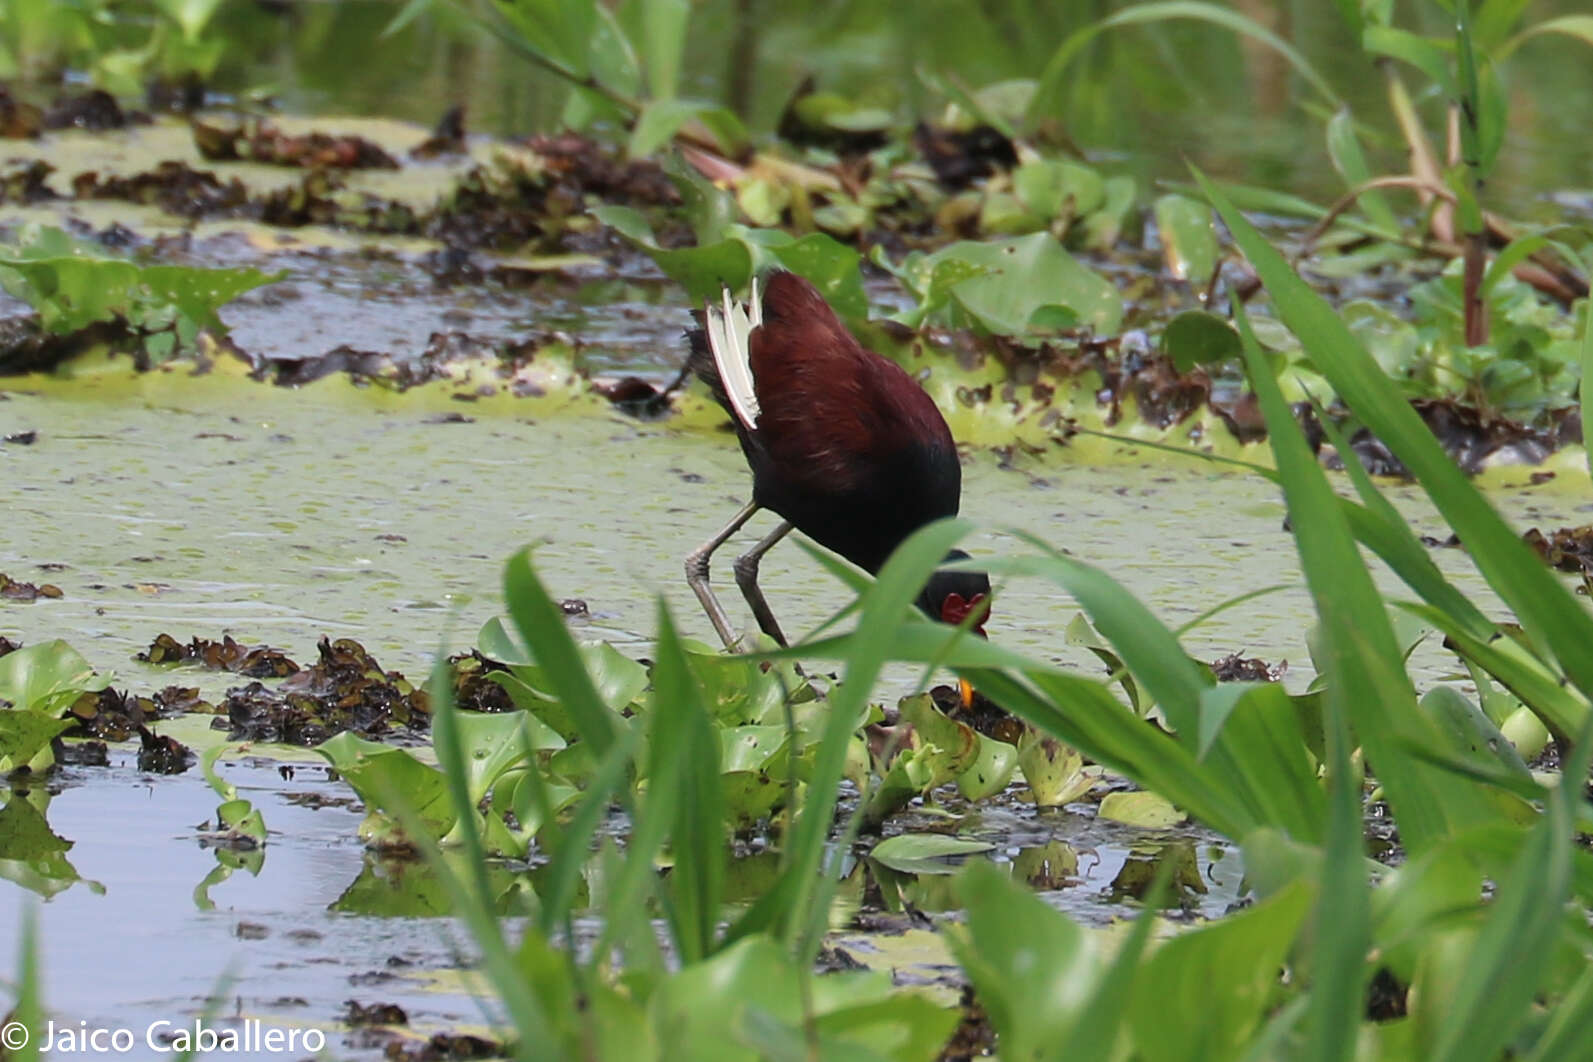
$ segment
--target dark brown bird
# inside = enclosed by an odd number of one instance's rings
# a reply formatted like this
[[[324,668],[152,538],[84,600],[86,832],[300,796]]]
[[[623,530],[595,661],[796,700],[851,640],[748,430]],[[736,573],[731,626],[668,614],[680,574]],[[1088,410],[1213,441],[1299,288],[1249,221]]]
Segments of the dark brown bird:
[[[686,558],[687,579],[727,648],[738,639],[708,582],[710,555],[761,507],[777,513],[784,521],[733,564],[737,581],[762,630],[782,645],[786,641],[756,582],[762,555],[794,528],[870,573],[876,573],[900,542],[925,524],[959,513],[961,470],[953,438],[937,406],[899,365],[863,348],[839,320],[814,286],[796,273],[772,273],[760,300],[756,278],[748,305],[735,305],[727,288],[721,307],[707,306],[699,318],[702,328],[689,332],[690,367],[729,414],[753,475],[753,498],[726,527]],[[915,602],[931,618],[955,625],[983,605],[991,587],[984,573],[936,571]],[[947,561],[966,559],[967,554],[952,550]]]

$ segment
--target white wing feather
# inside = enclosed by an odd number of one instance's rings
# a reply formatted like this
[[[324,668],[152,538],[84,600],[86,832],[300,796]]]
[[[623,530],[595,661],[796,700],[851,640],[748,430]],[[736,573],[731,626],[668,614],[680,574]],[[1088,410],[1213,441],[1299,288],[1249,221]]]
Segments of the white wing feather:
[[[706,306],[704,318],[706,337],[721,380],[736,416],[746,428],[754,430],[760,411],[750,366],[749,338],[751,331],[762,324],[762,314],[757,282],[755,277],[750,286],[750,301],[746,306],[735,303],[727,286],[722,290],[723,308]]]

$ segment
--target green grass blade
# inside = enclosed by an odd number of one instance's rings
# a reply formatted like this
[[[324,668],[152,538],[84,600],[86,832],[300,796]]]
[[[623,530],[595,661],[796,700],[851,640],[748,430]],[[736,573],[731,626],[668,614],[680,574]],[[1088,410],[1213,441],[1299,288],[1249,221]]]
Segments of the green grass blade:
[[[1322,875],[1318,885],[1316,924],[1333,930],[1317,933],[1311,977],[1311,1002],[1307,1022],[1307,1056],[1317,1062],[1338,1062],[1354,1057],[1360,1020],[1365,1010],[1366,959],[1371,943],[1370,889],[1363,854],[1361,774],[1351,769],[1351,753],[1354,746],[1350,723],[1341,698],[1328,694],[1324,716],[1327,757],[1328,818]]]
[[[1198,176],[1240,247],[1266,285],[1280,318],[1304,343],[1314,363],[1348,406],[1405,464],[1464,543],[1487,582],[1514,611],[1536,644],[1548,647],[1582,693],[1593,695],[1593,655],[1585,651],[1593,641],[1593,619],[1499,516],[1441,448],[1423,422],[1328,303],[1309,288],[1223,194],[1202,176]]]
[[[862,596],[859,626],[843,641],[846,648],[844,681],[831,690],[829,710],[807,788],[808,797],[798,816],[780,881],[737,922],[727,937],[727,943],[755,931],[773,928],[793,951],[801,944],[817,889],[826,843],[833,823],[844,771],[847,747],[858,724],[898,628],[903,626],[907,608],[950,548],[972,528],[967,521],[947,520],[920,529],[897,549]]]
[[[1485,815],[1485,807],[1464,781],[1442,776],[1430,767],[1412,762],[1398,739],[1402,736],[1437,741],[1436,727],[1416,709],[1415,692],[1406,673],[1388,614],[1356,547],[1347,519],[1279,389],[1239,302],[1234,303],[1250,383],[1265,416],[1302,564],[1318,614],[1329,707],[1351,721],[1391,798],[1406,845],[1415,853],[1456,827]],[[1207,186],[1213,202],[1226,206],[1219,193]]]
[[[1041,552],[1039,557],[997,558],[985,566],[992,572],[1048,578],[1068,591],[1089,615],[1098,632],[1110,642],[1128,668],[1162,708],[1174,730],[1192,749],[1197,738],[1201,691],[1215,683],[1212,677],[1191,660],[1175,636],[1140,601],[1104,572],[1063,555],[1034,536],[1020,533],[1019,537]]]
[[[505,567],[505,600],[518,633],[553,687],[553,691],[574,720],[583,741],[590,742],[594,760],[601,759],[617,739],[622,723],[600,698],[560,610],[543,587],[532,566],[530,549],[515,553]]]
[[[1499,1057],[1534,1011],[1539,986],[1550,969],[1542,959],[1553,950],[1572,889],[1575,810],[1583,801],[1583,790],[1593,756],[1593,720],[1579,732],[1576,752],[1563,766],[1562,777],[1550,796],[1546,812],[1531,832],[1524,850],[1504,877],[1470,954],[1460,965],[1461,977],[1449,997],[1445,1020],[1440,1021],[1438,1042],[1431,1056],[1436,1061]]]
[[[453,678],[444,653],[439,651],[432,673],[430,687],[434,705],[434,741],[439,761],[447,779],[450,796],[459,824],[456,834],[466,854],[471,876],[468,882],[460,880],[399,793],[386,802],[399,815],[407,831],[422,844],[424,852],[452,902],[454,912],[464,923],[482,953],[483,965],[522,1041],[521,1058],[548,1057],[537,1053],[556,1041],[551,1022],[519,970],[503,934],[486,871],[485,849],[476,826],[474,805],[470,798],[453,689]]]
[[[568,823],[561,828],[555,823],[543,836],[557,830],[558,841],[556,850],[550,852],[551,864],[545,887],[541,892],[542,905],[536,924],[544,936],[553,937],[570,916],[577,893],[577,885],[587,864],[596,832],[625,787],[633,769],[634,737],[627,729],[597,763],[582,797]]]
[[[1176,740],[1138,718],[1100,682],[1082,678],[985,640],[962,638],[949,650],[945,642],[955,636],[948,628],[927,622],[903,623],[896,631],[886,653],[891,660],[919,663],[940,659],[1010,712],[1164,796],[1228,837],[1239,838],[1257,824],[1254,816],[1217,777]],[[805,645],[800,650],[810,658],[841,659],[852,651],[851,634]]]
[[[1458,654],[1480,667],[1506,687],[1539,717],[1547,728],[1558,737],[1567,738],[1579,732],[1589,719],[1593,706],[1575,689],[1564,685],[1563,680],[1523,646],[1495,630],[1481,638],[1455,624],[1449,614],[1439,609],[1412,603],[1397,606],[1442,630]]]
[[[675,862],[668,880],[677,949],[684,963],[696,961],[712,954],[725,876],[726,847],[724,798],[721,781],[719,739],[689,667],[668,610],[660,602],[654,683],[654,735],[650,751],[655,764],[674,759],[674,792],[663,805],[674,813],[670,840]],[[650,775],[648,801],[655,802]]]
[[[1252,19],[1230,7],[1198,0],[1164,0],[1134,5],[1076,30],[1058,47],[1041,74],[1030,109],[1024,118],[1031,129],[1042,119],[1057,112],[1063,86],[1063,78],[1072,61],[1103,31],[1124,26],[1182,19],[1189,19],[1207,22],[1262,43],[1286,59],[1299,75],[1335,110],[1340,106],[1340,100],[1330,84],[1296,48]]]

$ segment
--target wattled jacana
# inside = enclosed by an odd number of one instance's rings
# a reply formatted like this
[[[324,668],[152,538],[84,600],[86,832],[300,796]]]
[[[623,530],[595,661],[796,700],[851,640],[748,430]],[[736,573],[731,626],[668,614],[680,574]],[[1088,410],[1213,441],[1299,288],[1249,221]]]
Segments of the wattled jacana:
[[[708,581],[710,555],[760,508],[770,509],[784,520],[734,564],[737,582],[761,629],[782,645],[787,643],[756,582],[760,558],[794,528],[870,573],[877,573],[896,546],[918,528],[959,511],[961,472],[953,437],[936,405],[900,366],[861,347],[811,283],[793,272],[772,273],[760,300],[756,277],[746,306],[735,304],[726,288],[722,307],[707,306],[699,317],[702,328],[688,332],[691,370],[708,385],[719,405],[729,414],[754,478],[753,497],[721,531],[685,559],[687,579],[726,646],[733,649],[737,638]],[[956,625],[981,604],[991,587],[984,573],[936,571],[915,602],[931,618]],[[964,560],[968,554],[953,550],[946,560]]]

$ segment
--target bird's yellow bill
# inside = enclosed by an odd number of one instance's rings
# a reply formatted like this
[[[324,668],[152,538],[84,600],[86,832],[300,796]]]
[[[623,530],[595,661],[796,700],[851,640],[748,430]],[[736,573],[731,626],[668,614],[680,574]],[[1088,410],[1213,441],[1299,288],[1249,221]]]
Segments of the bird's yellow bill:
[[[959,678],[959,686],[962,710],[966,711],[971,710],[973,704],[974,690],[970,682],[964,678]]]

